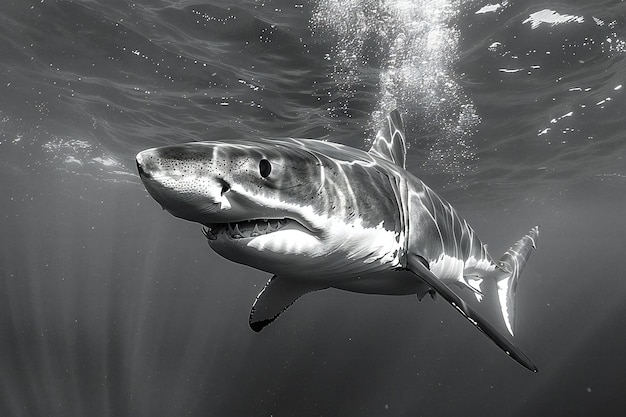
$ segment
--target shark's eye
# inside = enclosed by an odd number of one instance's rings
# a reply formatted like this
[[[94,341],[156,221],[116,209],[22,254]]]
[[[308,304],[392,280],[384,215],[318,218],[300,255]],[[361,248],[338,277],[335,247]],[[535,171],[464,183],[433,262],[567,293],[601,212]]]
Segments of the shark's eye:
[[[259,169],[260,175],[264,178],[268,177],[270,175],[272,167],[269,161],[265,159],[261,159],[259,163]]]

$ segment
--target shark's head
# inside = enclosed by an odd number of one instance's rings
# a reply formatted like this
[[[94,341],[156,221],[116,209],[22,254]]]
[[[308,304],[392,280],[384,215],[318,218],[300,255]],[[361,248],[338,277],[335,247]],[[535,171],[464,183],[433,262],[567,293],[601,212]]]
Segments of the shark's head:
[[[241,143],[197,142],[187,144],[149,149],[139,153],[136,158],[139,174],[151,196],[174,216],[200,223],[210,228],[220,224],[233,223],[254,219],[284,219],[282,207],[278,209],[275,199],[282,189],[296,186],[301,188],[311,171],[311,164],[301,164],[304,155],[299,152],[262,145],[246,145]],[[300,223],[294,217],[291,222]]]
[[[324,262],[327,273],[319,270],[320,258],[338,256],[337,265],[352,257],[364,264],[388,262],[398,255],[394,247],[401,241],[398,205],[388,177],[375,168],[376,160],[364,152],[352,153],[335,145],[312,141],[327,151],[320,152],[301,140],[267,141],[200,142],[150,149],[139,153],[136,158],[139,174],[149,193],[166,210],[175,216],[203,224],[210,246],[224,257],[266,271],[285,274],[297,266],[312,273],[335,274],[333,262]]]

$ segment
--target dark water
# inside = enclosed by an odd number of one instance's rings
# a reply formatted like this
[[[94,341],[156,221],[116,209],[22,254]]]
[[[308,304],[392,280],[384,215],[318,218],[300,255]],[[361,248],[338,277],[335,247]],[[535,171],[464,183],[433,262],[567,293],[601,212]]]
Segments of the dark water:
[[[622,392],[626,382],[625,282],[626,226],[625,102],[626,8],[622,2],[492,2],[333,0],[305,1],[104,1],[3,0],[0,5],[0,233],[0,416],[275,416],[620,415],[626,403]],[[540,368],[538,375],[527,371],[508,358],[442,301],[418,303],[414,297],[367,296],[331,290],[306,296],[260,335],[250,332],[247,322],[250,305],[268,275],[227,261],[210,252],[198,226],[167,215],[148,196],[134,172],[134,154],[147,147],[197,140],[295,136],[322,138],[366,149],[376,122],[395,106],[402,110],[409,134],[409,169],[451,201],[473,225],[496,257],[535,223],[543,227],[538,249],[529,261],[518,290],[517,341]],[[482,310],[496,318],[495,305],[487,303]]]

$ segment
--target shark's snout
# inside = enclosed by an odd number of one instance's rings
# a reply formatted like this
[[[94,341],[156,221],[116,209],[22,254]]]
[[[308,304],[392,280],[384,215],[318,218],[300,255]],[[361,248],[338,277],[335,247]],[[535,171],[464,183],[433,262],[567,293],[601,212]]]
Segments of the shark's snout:
[[[171,209],[177,205],[177,194],[174,188],[176,182],[171,175],[166,172],[161,165],[159,155],[157,149],[149,149],[140,152],[135,156],[138,173],[148,192],[164,209]]]
[[[149,149],[139,152],[136,156],[137,171],[147,191],[163,208],[175,216],[188,220],[206,224],[221,220],[219,214],[231,210],[232,206],[227,196],[231,190],[231,183],[225,179],[223,174],[216,169],[209,156],[198,151],[187,145],[175,146]]]
[[[139,175],[143,179],[150,179],[152,175],[150,170],[148,166],[150,159],[150,155],[152,154],[152,150],[150,149],[139,152],[136,156],[136,163]]]
[[[143,166],[139,158],[139,153],[136,158],[136,163],[139,175],[143,178],[150,178],[150,176],[143,168]]]

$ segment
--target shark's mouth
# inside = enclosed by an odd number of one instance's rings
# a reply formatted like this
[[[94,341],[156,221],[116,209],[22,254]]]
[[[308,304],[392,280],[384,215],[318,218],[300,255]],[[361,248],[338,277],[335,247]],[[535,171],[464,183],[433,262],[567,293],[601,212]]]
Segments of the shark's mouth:
[[[280,219],[255,219],[238,222],[215,224],[203,228],[203,233],[210,242],[220,238],[235,239],[253,238],[259,236],[275,232],[290,226],[295,226],[299,228],[305,228],[300,223],[292,219],[284,218]]]

